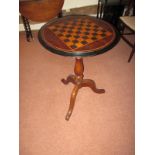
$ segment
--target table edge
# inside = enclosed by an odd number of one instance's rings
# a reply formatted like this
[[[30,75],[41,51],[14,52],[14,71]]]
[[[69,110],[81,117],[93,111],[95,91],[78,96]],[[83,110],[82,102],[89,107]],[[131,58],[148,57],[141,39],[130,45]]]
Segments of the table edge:
[[[97,50],[92,51],[84,53],[78,52],[79,51],[74,52],[70,53],[72,52],[66,52],[57,50],[47,45],[43,40],[41,36],[41,32],[42,28],[43,28],[47,25],[52,21],[55,22],[53,21],[57,20],[57,18],[55,19],[53,19],[49,21],[41,27],[38,33],[38,39],[41,44],[41,46],[42,44],[44,48],[45,47],[48,51],[53,53],[56,54],[63,56],[67,56],[78,57],[82,56],[80,57],[93,56],[98,55],[106,52],[113,48],[120,40],[120,34],[118,30],[111,24],[108,22],[104,20],[104,22],[108,23],[114,30],[116,34],[116,37],[114,41],[108,46],[103,49]],[[63,17],[72,16],[86,16],[91,17],[97,19],[97,18],[92,16],[86,15],[68,15]],[[100,18],[99,20],[101,20]]]

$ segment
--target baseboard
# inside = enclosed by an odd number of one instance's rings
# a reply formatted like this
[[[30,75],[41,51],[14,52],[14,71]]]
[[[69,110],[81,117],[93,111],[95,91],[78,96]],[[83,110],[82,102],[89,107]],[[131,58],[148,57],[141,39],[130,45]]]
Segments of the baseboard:
[[[30,24],[31,30],[33,31],[34,30],[38,30],[46,23],[40,23],[38,24]],[[23,24],[19,24],[19,31],[25,31]]]
[[[45,23],[44,21],[44,23],[30,24],[31,29],[32,31],[35,30],[39,30]],[[19,24],[19,29],[20,33],[21,31],[25,31],[23,24]],[[96,16],[96,14],[90,14],[90,16]]]
[[[63,16],[75,14],[87,15],[96,16],[97,9],[97,5],[91,5],[93,6],[88,6],[76,8],[72,8],[68,10],[63,10]],[[32,30],[38,30],[42,27],[41,26],[45,24],[46,23],[39,23],[31,21],[29,21],[31,29]],[[25,31],[21,17],[21,15],[19,15],[19,31]]]

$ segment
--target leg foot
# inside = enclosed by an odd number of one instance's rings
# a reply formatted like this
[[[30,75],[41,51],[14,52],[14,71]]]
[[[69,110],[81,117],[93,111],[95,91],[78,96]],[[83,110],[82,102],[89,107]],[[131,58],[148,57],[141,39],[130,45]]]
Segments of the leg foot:
[[[67,83],[72,82],[74,85],[75,83],[76,76],[74,75],[69,75],[66,80],[64,79],[60,80],[65,84],[69,84]]]
[[[89,79],[84,79],[81,84],[82,87],[89,87],[96,93],[100,93],[98,94],[105,93],[105,90],[103,89],[97,89],[96,86],[95,82],[93,80]]]
[[[65,118],[68,121],[69,120],[72,114],[75,102],[76,97],[79,89],[83,87],[89,87],[96,93],[100,93],[98,94],[105,93],[105,90],[104,89],[100,89],[96,88],[96,85],[94,81],[90,79],[83,79],[84,75],[83,74],[84,70],[83,59],[81,58],[76,58],[75,66],[74,71],[75,75],[70,75],[66,78],[68,79],[64,79],[60,80],[65,84],[68,84],[70,82],[74,84],[75,85],[73,90],[72,91],[71,95],[69,108]]]
[[[75,101],[78,91],[80,87],[77,85],[76,84],[73,90],[71,95],[69,108],[66,116],[65,119],[68,121],[72,113],[74,107]]]

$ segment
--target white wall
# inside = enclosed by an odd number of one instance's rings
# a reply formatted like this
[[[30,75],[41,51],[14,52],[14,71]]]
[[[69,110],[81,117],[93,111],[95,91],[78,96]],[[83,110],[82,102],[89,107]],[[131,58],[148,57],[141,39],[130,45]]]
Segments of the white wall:
[[[98,0],[64,0],[64,4],[63,9],[68,9],[81,7],[86,6],[94,5],[98,4]],[[108,4],[120,3],[119,2],[121,1],[119,0],[108,0]],[[129,0],[121,0],[123,1],[121,2],[126,4],[128,1]]]
[[[86,6],[94,5],[98,4],[98,0],[64,0],[63,10],[64,9],[68,9],[81,7]]]

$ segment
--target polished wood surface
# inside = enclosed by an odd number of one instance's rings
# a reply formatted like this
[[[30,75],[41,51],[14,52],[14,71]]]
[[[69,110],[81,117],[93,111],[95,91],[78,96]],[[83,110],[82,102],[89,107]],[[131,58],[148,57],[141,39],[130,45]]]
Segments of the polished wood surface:
[[[111,25],[105,21],[88,16],[83,16],[73,15],[71,16],[66,16],[60,19],[55,19],[49,22],[45,25],[43,26],[39,32],[39,39],[42,45],[49,50],[49,51],[54,52],[57,54],[68,56],[87,56],[100,54],[105,52],[114,47],[117,43],[119,39],[119,35],[115,28]]]
[[[33,21],[43,22],[48,21],[53,18],[57,16],[61,10],[64,2],[64,0],[20,0],[19,5],[19,10],[22,15],[27,18]]]
[[[113,26],[106,22],[102,20],[97,19],[93,17],[87,16],[81,16],[75,15],[77,16],[66,16],[62,18],[52,20],[43,26],[39,31],[38,37],[41,44],[47,49],[53,53],[65,56],[74,56],[75,60],[74,75],[70,75],[65,79],[60,80],[65,84],[71,83],[74,84],[74,87],[71,94],[69,108],[65,118],[67,120],[69,120],[74,108],[76,97],[79,90],[83,87],[87,87],[91,88],[93,92],[100,94],[105,93],[105,90],[96,88],[96,85],[94,81],[90,79],[84,79],[84,71],[83,56],[94,56],[98,54],[101,54],[109,50],[117,44],[119,40],[119,35],[118,33]]]
[[[62,79],[62,81],[64,84],[68,84],[70,82],[74,84],[75,85],[72,91],[71,95],[69,108],[67,113],[65,119],[68,121],[73,111],[74,106],[75,104],[75,100],[78,92],[80,88],[85,87],[89,87],[96,93],[100,93],[98,94],[105,93],[105,90],[103,89],[97,89],[96,86],[95,82],[93,80],[89,79],[83,79],[84,76],[83,71],[84,73],[84,68],[83,59],[81,58],[76,58],[75,60],[75,64],[74,71],[75,75],[69,75],[66,80],[64,79]]]

